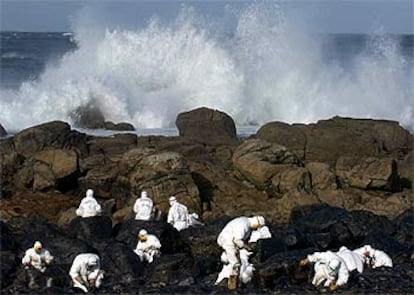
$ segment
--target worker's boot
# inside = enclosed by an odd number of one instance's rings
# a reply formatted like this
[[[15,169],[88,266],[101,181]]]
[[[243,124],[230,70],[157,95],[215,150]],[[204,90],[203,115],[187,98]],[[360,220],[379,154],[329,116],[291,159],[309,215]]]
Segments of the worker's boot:
[[[34,278],[32,277],[31,276],[28,286],[30,289],[38,289],[39,287],[40,286],[36,283]]]
[[[229,290],[233,290],[237,288],[238,277],[235,275],[231,275],[228,280],[228,288]]]

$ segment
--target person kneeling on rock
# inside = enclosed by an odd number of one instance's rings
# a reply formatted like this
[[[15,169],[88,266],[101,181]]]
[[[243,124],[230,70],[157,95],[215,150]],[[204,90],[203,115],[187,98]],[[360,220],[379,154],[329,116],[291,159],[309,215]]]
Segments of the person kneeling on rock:
[[[312,283],[315,287],[319,286],[321,283],[325,282],[323,287],[329,287],[331,291],[335,290],[339,287],[344,285],[348,282],[349,276],[349,272],[347,268],[346,264],[339,256],[334,253],[330,251],[324,252],[315,252],[299,262],[299,266],[304,266],[310,263],[314,263],[314,269],[315,273],[313,278]]]
[[[34,244],[33,248],[29,248],[25,253],[24,257],[22,259],[22,263],[25,267],[29,278],[29,282],[28,287],[31,289],[35,289],[40,286],[36,283],[36,279],[41,273],[47,277],[47,284],[46,282],[47,287],[52,287],[52,278],[47,273],[47,267],[54,261],[54,257],[50,254],[49,250],[43,249],[41,242],[37,241]]]
[[[86,191],[86,195],[81,201],[79,207],[76,211],[77,215],[84,218],[88,217],[92,217],[101,214],[101,207],[98,203],[96,199],[94,197],[94,192],[91,188]]]
[[[154,259],[154,257],[158,257],[160,256],[160,252],[161,244],[159,240],[155,235],[149,234],[148,233],[145,229],[141,229],[138,235],[139,241],[135,250],[134,251],[139,257],[141,261],[147,261],[148,263],[152,263]]]
[[[76,256],[71,267],[69,274],[73,282],[73,287],[78,288],[82,290],[86,293],[89,291],[88,288],[100,288],[104,275],[104,271],[100,269],[100,259],[98,255],[91,253],[83,253]]]

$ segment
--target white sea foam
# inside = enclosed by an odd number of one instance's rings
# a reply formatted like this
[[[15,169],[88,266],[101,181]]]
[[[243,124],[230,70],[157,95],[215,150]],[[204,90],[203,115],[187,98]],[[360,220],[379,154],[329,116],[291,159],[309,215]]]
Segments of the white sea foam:
[[[0,122],[7,130],[18,130],[51,120],[71,121],[70,113],[78,107],[92,103],[100,108],[107,120],[130,122],[139,128],[155,128],[172,127],[178,113],[202,106],[219,109],[231,115],[238,125],[262,124],[269,121],[300,122],[307,123],[337,115],[355,117],[390,119],[399,121],[404,126],[414,126],[414,68],[400,53],[394,40],[381,33],[372,38],[364,52],[356,57],[351,67],[345,69],[338,63],[325,61],[321,41],[291,20],[287,20],[277,5],[272,8],[254,5],[242,11],[236,17],[235,32],[226,38],[214,32],[189,9],[184,9],[174,23],[166,25],[154,19],[141,29],[131,30],[122,29],[110,30],[101,25],[79,24],[73,36],[79,49],[66,53],[59,62],[48,66],[37,80],[23,83],[18,90],[2,89],[0,95]]]

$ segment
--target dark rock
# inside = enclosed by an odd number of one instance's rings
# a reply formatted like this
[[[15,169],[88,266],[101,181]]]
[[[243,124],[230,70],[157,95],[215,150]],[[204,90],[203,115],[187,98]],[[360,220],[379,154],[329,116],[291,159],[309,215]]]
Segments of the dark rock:
[[[225,113],[203,107],[187,112],[181,113],[177,116],[176,125],[179,131],[179,135],[185,137],[190,138],[194,141],[211,145],[230,144],[237,142],[237,137],[235,124],[232,118]]]
[[[254,283],[256,287],[270,289],[279,288],[283,289],[294,283],[295,284],[302,284],[308,282],[311,269],[307,267],[299,267],[299,261],[307,255],[315,251],[314,247],[310,249],[289,251],[290,252],[281,252],[272,256],[264,262],[256,265],[256,271],[254,274]]]
[[[264,262],[265,260],[274,255],[278,253],[284,253],[288,250],[285,244],[282,240],[272,237],[272,238],[258,240],[256,244],[254,257],[253,261],[260,263]]]
[[[414,213],[412,209],[406,211],[393,221],[395,222],[397,230],[395,233],[395,237],[398,242],[402,244],[408,244],[413,243],[414,239]]]
[[[112,228],[112,222],[110,218],[106,216],[95,216],[91,217],[84,218],[80,217],[76,217],[71,221],[67,230],[67,234],[71,237],[82,240],[92,245],[95,243],[100,243],[105,240],[111,238]]]
[[[175,254],[162,254],[159,258],[155,259],[153,263],[149,264],[145,270],[144,280],[146,284],[151,285],[157,287],[164,285],[176,284],[177,285],[181,284],[185,281],[194,281],[194,277],[195,277],[200,273],[193,259],[188,254],[180,253]]]
[[[361,211],[348,212],[344,209],[326,206],[317,205],[317,206],[300,207],[293,210],[291,217],[291,225],[296,228],[299,235],[300,244],[304,247],[315,247],[319,249],[337,249],[344,244],[350,248],[358,247],[369,232],[377,230],[380,226],[385,233],[393,233],[394,227],[390,221],[386,217],[377,216],[369,212]]]

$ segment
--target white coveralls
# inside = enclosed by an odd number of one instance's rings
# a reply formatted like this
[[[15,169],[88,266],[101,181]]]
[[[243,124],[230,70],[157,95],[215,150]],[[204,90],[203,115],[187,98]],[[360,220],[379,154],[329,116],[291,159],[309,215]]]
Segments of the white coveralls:
[[[48,250],[42,248],[42,244],[38,241],[36,241],[33,248],[29,248],[25,253],[24,257],[22,259],[22,263],[25,267],[29,278],[29,282],[28,287],[32,289],[39,287],[36,282],[37,274],[38,271],[45,275],[46,279],[47,279],[46,283],[47,287],[52,287],[52,278],[50,272],[47,272],[47,266],[53,262],[54,258]]]
[[[349,272],[351,272],[355,270],[359,272],[360,273],[362,273],[364,269],[364,260],[363,256],[354,252],[350,250],[346,247],[342,246],[336,254],[343,259],[346,265]]]
[[[383,251],[372,248],[370,245],[365,245],[364,247],[358,248],[352,251],[358,254],[362,255],[367,259],[365,260],[372,268],[376,268],[384,266],[387,267],[393,267],[393,263],[392,260],[388,254],[387,254]]]
[[[155,257],[159,257],[160,253],[161,244],[159,240],[156,236],[151,234],[146,234],[147,240],[145,241],[139,241],[135,250],[134,251],[139,257],[141,261],[147,261],[148,263],[152,263],[154,258]]]
[[[136,214],[135,219],[138,220],[146,220],[146,221],[150,220],[153,212],[153,203],[152,199],[147,196],[147,193],[148,192],[144,191],[141,193],[141,197],[137,199],[134,205],[133,210]]]
[[[189,222],[188,210],[186,206],[182,204],[175,200],[171,202],[171,206],[169,210],[167,221],[169,223],[175,227],[178,231],[180,231],[189,227],[189,225],[188,220]]]
[[[90,217],[95,216],[101,214],[101,207],[93,196],[93,190],[89,189],[88,189],[86,193],[86,197],[83,198],[80,203],[79,207],[76,211],[76,214],[81,217],[85,218],[86,217]]]
[[[272,236],[268,227],[267,226],[263,226],[255,230],[252,231],[249,241],[247,242],[250,243],[254,243],[258,241],[260,239],[268,239],[272,237]]]
[[[239,274],[239,282],[246,284],[251,281],[255,269],[253,264],[249,262],[249,256],[254,252],[250,252],[245,249],[241,249],[239,252],[240,260],[241,262]],[[222,280],[226,278],[228,279],[232,273],[232,269],[230,265],[227,257],[226,252],[223,252],[221,256],[221,260],[223,264],[223,267],[214,285],[218,285]]]
[[[349,278],[349,272],[345,263],[339,256],[334,253],[330,251],[324,252],[316,252],[312,254],[307,256],[309,262],[315,263],[314,267],[315,273],[312,283],[315,286],[319,286],[324,280],[325,282],[324,286],[328,287],[336,280],[336,284],[338,287],[343,285],[347,283]]]
[[[99,288],[102,282],[103,276],[103,271],[100,270],[100,260],[98,255],[91,253],[83,253],[76,256],[71,267],[69,274],[73,282],[73,286],[82,289],[86,293],[88,292],[88,288],[93,286]]]
[[[251,225],[251,218],[246,217],[242,216],[243,217],[238,217],[230,221],[223,229],[218,236],[217,241],[218,245],[223,249],[226,255],[229,262],[229,267],[231,271],[230,275],[234,276],[238,276],[238,270],[240,263],[238,257],[238,251],[244,247],[245,243],[249,238],[252,230]]]
[[[24,257],[22,259],[22,264],[27,266],[31,266],[36,269],[43,273],[44,272],[46,271],[46,265],[51,264],[54,259],[54,258],[50,253],[49,251],[45,249],[41,249],[39,254],[36,252],[34,248],[29,248],[25,253]]]

